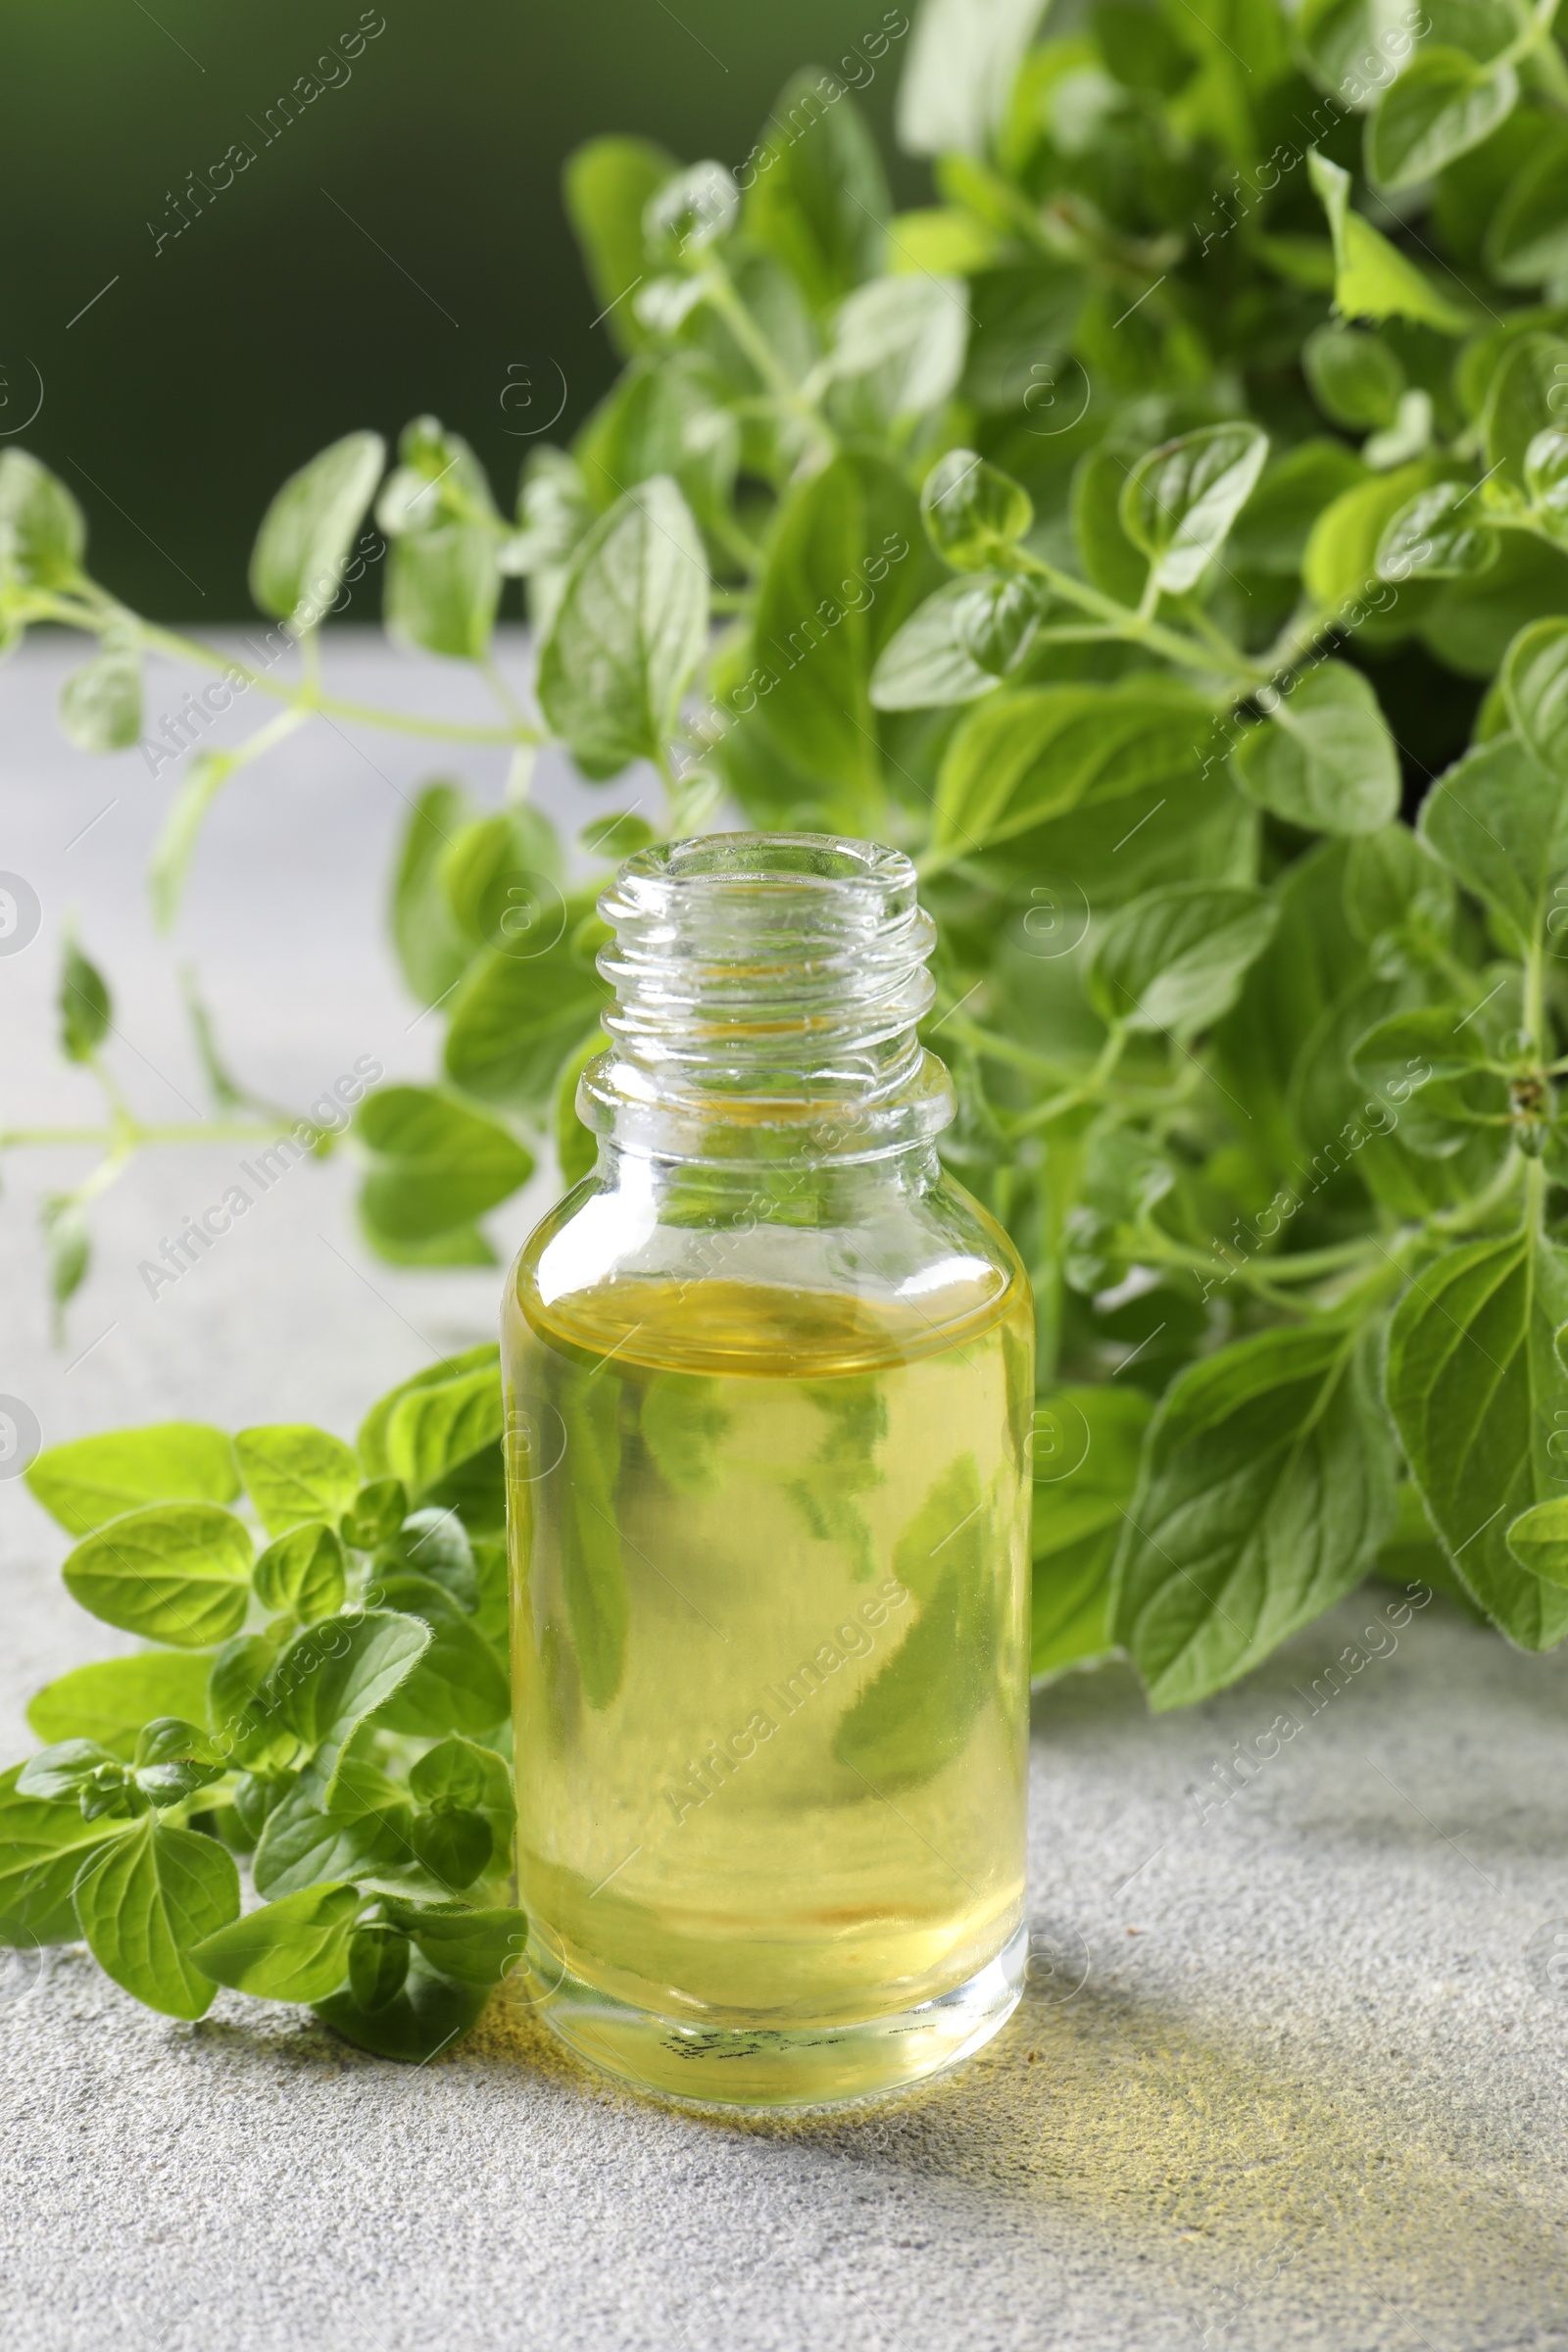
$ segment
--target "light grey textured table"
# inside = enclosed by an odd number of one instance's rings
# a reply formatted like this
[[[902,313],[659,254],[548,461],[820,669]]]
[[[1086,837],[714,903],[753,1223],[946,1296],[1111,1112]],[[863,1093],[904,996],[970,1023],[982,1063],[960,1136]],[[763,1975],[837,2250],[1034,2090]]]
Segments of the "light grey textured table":
[[[1568,1970],[1555,1992],[1544,1962],[1558,1914],[1568,1937],[1568,1663],[1522,1659],[1435,1603],[1390,1642],[1386,1592],[1369,1590],[1220,1701],[1156,1724],[1119,1669],[1073,1679],[1037,1696],[1033,1765],[1033,1910],[1047,1962],[1010,2028],[965,2072],[902,2104],[829,2123],[725,2125],[638,2103],[569,2063],[522,2018],[497,2011],[464,2049],[417,2071],[378,2064],[293,2012],[223,1995],[195,2027],[152,2017],[70,1949],[0,2006],[0,2316],[8,2352],[315,2352],[441,2347],[1441,2347],[1567,2346]],[[201,1095],[177,1013],[176,957],[198,957],[235,1060],[274,1094],[304,1103],[366,1052],[402,1076],[429,1074],[436,1040],[400,994],[379,935],[379,901],[404,794],[440,763],[395,736],[315,731],[231,787],[198,859],[188,921],[172,953],[150,938],[139,875],[170,787],[131,756],[91,761],[57,742],[50,713],[65,657],[31,648],[0,676],[0,867],[26,874],[45,903],[43,934],[0,966],[0,1099],[6,1123],[88,1116],[91,1089],[54,1061],[46,1038],[62,920],[72,903],[119,989],[115,1066],[148,1111],[178,1119]],[[301,1167],[179,1285],[149,1300],[135,1268],[183,1215],[221,1196],[236,1150],[211,1146],[139,1164],[101,1206],[97,1266],[54,1351],[31,1225],[36,1194],[80,1172],[66,1152],[17,1157],[1,1206],[0,1390],[27,1398],[52,1442],[121,1421],[187,1411],[229,1424],[293,1412],[350,1433],[368,1396],[428,1358],[489,1334],[496,1277],[400,1274],[367,1259],[353,1233],[347,1169]],[[70,1605],[55,1574],[65,1542],[16,1483],[0,1484],[0,1758],[23,1751],[26,1695],[68,1665],[130,1645]],[[465,691],[445,670],[347,637],[328,661],[342,691],[439,709]],[[1244,1791],[1219,1804],[1215,1769],[1289,1707],[1304,1726]],[[574,823],[608,803],[551,769],[540,796]],[[1368,1661],[1310,1715],[1311,1686],[1349,1642]],[[480,790],[500,792],[498,757],[464,762]],[[509,1247],[549,1191],[545,1181],[498,1239]]]

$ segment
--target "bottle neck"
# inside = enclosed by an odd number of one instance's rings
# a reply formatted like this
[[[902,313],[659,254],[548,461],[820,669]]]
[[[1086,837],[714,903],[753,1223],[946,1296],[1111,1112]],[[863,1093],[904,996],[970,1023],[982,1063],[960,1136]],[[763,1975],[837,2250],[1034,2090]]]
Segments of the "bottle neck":
[[[615,1001],[603,1019],[612,1047],[583,1073],[578,1114],[615,1153],[759,1169],[864,1162],[927,1151],[955,1113],[952,1084],[942,1064],[919,1045],[916,1025],[935,993],[926,965],[935,930],[917,902],[915,872],[907,858],[876,846],[809,835],[711,835],[640,853],[623,866],[599,907],[615,936],[598,958]]]

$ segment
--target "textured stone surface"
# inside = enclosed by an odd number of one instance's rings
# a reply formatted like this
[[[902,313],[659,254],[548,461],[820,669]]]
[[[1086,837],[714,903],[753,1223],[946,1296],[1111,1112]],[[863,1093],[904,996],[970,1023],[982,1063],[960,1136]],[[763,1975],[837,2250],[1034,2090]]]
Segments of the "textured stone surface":
[[[1168,2347],[1497,2348],[1568,2344],[1565,2250],[1568,1999],[1544,1971],[1554,1920],[1568,1936],[1568,1681],[1562,1660],[1526,1660],[1436,1603],[1398,1628],[1373,1587],[1220,1701],[1155,1724],[1120,1670],[1067,1680],[1035,1702],[1032,1901],[1040,1957],[1014,2023],[966,2072],[902,2103],[830,2122],[728,2124],[638,2103],[573,2066],[520,2015],[496,2011],[465,2049],[412,2072],[371,2061],[291,2012],[223,1995],[195,2027],[153,2017],[107,1984],[80,1950],[0,1984],[0,2308],[11,2352],[556,2347]],[[98,1266],[53,1351],[30,1224],[35,1193],[80,1173],[80,1154],[32,1152],[13,1162],[0,1211],[0,1390],[28,1399],[51,1440],[176,1409],[226,1421],[294,1411],[348,1432],[376,1388],[490,1328],[495,1277],[403,1275],[368,1260],[354,1239],[345,1167],[300,1168],[176,1288],[150,1301],[135,1267],[183,1214],[221,1195],[235,1148],[215,1146],[135,1166],[100,1207]],[[435,762],[396,737],[320,730],[235,784],[200,856],[182,952],[198,956],[237,1063],[267,1091],[303,1103],[364,1052],[400,1076],[427,1074],[435,1041],[400,997],[378,936],[378,901],[402,797]],[[115,1066],[148,1110],[178,1119],[202,1100],[166,951],[147,934],[138,874],[169,787],[129,758],[92,762],[59,747],[49,712],[62,662],[30,652],[5,674],[3,867],[27,874],[46,903],[44,935],[0,966],[6,1121],[89,1117],[92,1092],[41,1043],[63,910],[72,896],[120,991]],[[27,1693],[66,1666],[127,1645],[67,1603],[55,1573],[64,1541],[16,1484],[0,1484],[0,1757],[23,1751]],[[334,663],[344,691],[458,705],[450,676],[349,644]],[[1279,1750],[1229,1799],[1215,1768],[1261,1740]],[[550,773],[541,794],[579,822],[591,796]],[[465,768],[498,790],[497,758]]]

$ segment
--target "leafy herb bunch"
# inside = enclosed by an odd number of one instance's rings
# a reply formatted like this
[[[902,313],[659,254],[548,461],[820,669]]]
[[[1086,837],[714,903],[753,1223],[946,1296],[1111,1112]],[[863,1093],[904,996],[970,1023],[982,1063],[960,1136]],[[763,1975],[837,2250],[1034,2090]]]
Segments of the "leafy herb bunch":
[[[497,1348],[484,1348],[430,1367],[373,1406],[354,1447],[310,1425],[258,1426],[235,1434],[185,1421],[87,1438],[40,1453],[26,1473],[33,1494],[76,1541],[63,1567],[69,1592],[99,1620],[161,1645],[70,1671],[32,1700],[28,1722],[49,1746],[0,1777],[0,1938],[29,1950],[82,1936],[109,1976],[152,2008],[187,2021],[204,2015],[220,1985],[313,2006],[338,2032],[382,2056],[422,2060],[466,2033],[525,1946],[525,1920],[510,1906],[514,1807],[507,1744],[507,1592]],[[237,1855],[246,1856],[262,1905],[241,1917]]]
[[[1568,876],[1568,80],[1549,0],[1092,0],[1080,29],[1017,54],[960,6],[920,21],[902,98],[906,142],[936,156],[937,204],[895,216],[878,156],[843,84],[809,73],[788,86],[741,176],[623,138],[594,141],[568,167],[567,198],[625,372],[567,451],[539,450],[507,515],[468,448],[430,418],[410,425],[391,473],[372,433],[336,443],[285,485],[262,525],[252,582],[300,667],[235,662],[139,620],[83,571],[81,520],[64,488],[24,456],[0,457],[0,614],[90,629],[101,649],[66,690],[66,726],[85,745],[138,741],[142,654],[178,652],[282,709],[242,746],[190,760],[154,878],[170,919],[204,810],[226,778],[311,717],[352,717],[514,748],[506,806],[484,815],[453,780],[428,786],[403,843],[391,916],[408,982],[446,1021],[440,1082],[381,1087],[355,1113],[367,1235],[405,1262],[482,1261],[481,1217],[514,1191],[552,1132],[568,1178],[590,1164],[572,1090],[599,1038],[598,918],[526,786],[535,746],[557,740],[595,782],[631,774],[637,796],[584,837],[606,857],[702,825],[726,795],[754,824],[881,836],[915,855],[942,933],[932,1037],[960,1086],[948,1158],[1019,1242],[1040,1302],[1034,1665],[1043,1674],[1123,1649],[1161,1708],[1223,1687],[1373,1571],[1438,1583],[1532,1649],[1568,1632],[1568,1402],[1561,946]],[[400,1598],[389,1616],[432,1635],[390,1702],[277,1696],[288,1730],[255,1755],[318,1839],[285,1896],[308,1906],[341,1878],[379,1914],[347,1947],[445,1967],[390,1865],[367,1866],[341,1822],[399,1824],[449,1768],[474,1814],[485,1751],[463,1663],[444,1684],[458,1714],[389,1795],[413,1699],[452,1624],[482,1639],[490,1531],[458,1499],[482,1597]],[[43,1878],[62,1933],[69,1844],[110,1820],[127,1870],[204,1834],[147,1809],[178,1774],[231,1771],[211,1731],[233,1711],[225,1681],[198,1730],[113,1728],[120,1759],[36,1763]],[[476,666],[498,713],[459,728],[343,704],[322,683],[318,639],[371,508],[386,542],[385,621],[400,640]],[[176,1801],[222,1832],[251,1816],[264,1893],[279,1847],[249,1766]],[[489,656],[503,588],[521,575],[539,647],[532,707],[521,709]],[[150,1472],[113,1507],[222,1514],[231,1496]],[[178,1968],[220,1951],[233,1876],[210,1836],[213,1902]],[[364,1438],[359,1474],[424,1505],[457,1457],[413,1480]],[[386,1643],[374,1544],[357,1578],[351,1642]],[[99,1737],[57,1685],[38,1727],[65,1739]],[[242,1608],[238,1532],[201,1572]],[[312,1540],[331,1557],[356,1510],[343,1488]],[[349,1979],[362,2033],[382,1977]],[[493,1369],[439,1373],[493,1399]],[[122,1814],[91,1814],[100,1772]],[[256,1565],[263,1609],[284,1573]]]

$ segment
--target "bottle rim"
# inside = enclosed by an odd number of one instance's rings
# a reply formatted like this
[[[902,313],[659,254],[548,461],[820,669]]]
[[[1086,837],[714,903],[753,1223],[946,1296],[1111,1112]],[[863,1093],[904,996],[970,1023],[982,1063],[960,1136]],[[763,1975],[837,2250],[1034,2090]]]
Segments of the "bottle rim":
[[[583,1071],[576,1106],[585,1124],[619,1147],[662,1156],[736,1159],[864,1158],[926,1143],[956,1115],[951,1083],[941,1063],[920,1046],[916,1027],[936,994],[927,966],[936,929],[919,904],[917,871],[906,855],[877,843],[810,833],[737,832],[698,836],[638,851],[622,864],[598,906],[613,935],[597,959],[614,1000],[602,1018],[612,1046]]]

